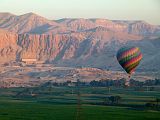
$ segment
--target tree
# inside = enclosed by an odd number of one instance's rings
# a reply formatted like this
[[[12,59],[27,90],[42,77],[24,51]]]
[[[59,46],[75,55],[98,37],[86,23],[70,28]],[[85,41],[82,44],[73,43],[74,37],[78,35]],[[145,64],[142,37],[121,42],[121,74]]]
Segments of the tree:
[[[156,106],[159,107],[160,98],[156,98],[155,102],[156,100]]]
[[[119,104],[119,103],[121,99],[121,97],[119,96],[109,96],[108,98],[112,105],[113,104]]]

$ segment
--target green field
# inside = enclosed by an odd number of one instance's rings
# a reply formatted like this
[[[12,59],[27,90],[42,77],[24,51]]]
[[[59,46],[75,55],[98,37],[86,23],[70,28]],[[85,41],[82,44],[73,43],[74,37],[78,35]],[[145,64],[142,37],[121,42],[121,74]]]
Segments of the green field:
[[[77,87],[53,87],[51,88],[16,88],[0,89],[0,120],[76,120],[77,107],[76,103],[77,103]],[[154,120],[160,119],[160,111],[156,109],[149,109],[144,107],[145,103],[156,100],[154,98],[160,98],[160,91],[136,91],[132,89],[116,88],[111,88],[111,91],[108,91],[108,88],[102,87],[82,87],[80,90],[81,93],[80,98],[82,102],[80,114],[82,120],[136,120],[134,119],[143,120]],[[107,96],[111,96],[112,95],[116,95],[121,96],[122,99],[118,105],[104,105],[102,104]]]

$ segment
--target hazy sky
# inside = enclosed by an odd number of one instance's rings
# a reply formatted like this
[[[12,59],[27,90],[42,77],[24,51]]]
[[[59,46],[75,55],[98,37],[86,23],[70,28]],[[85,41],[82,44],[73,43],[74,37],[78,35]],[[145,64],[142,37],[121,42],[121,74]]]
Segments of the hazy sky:
[[[119,19],[128,20],[144,20],[152,24],[159,24],[160,26],[160,0],[0,0],[0,12],[9,12],[18,15],[30,12],[33,12],[50,19],[69,18],[101,18],[114,19],[121,20]]]

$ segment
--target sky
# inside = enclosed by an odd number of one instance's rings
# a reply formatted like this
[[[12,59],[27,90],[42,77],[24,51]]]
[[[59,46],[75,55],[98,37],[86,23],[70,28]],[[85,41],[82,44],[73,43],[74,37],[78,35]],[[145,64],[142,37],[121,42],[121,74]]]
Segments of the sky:
[[[0,0],[0,12],[9,12],[16,15],[19,15],[31,12],[38,14],[49,19],[72,18],[104,18],[114,20],[143,20],[152,24],[156,25],[160,25],[160,0]]]

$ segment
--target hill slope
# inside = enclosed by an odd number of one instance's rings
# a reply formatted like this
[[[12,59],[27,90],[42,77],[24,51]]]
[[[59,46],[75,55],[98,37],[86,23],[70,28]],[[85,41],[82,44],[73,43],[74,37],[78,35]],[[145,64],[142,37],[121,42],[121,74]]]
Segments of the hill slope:
[[[116,60],[115,55],[117,51],[121,46],[128,45],[134,45],[139,46],[142,51],[144,57],[138,69],[142,71],[155,70],[159,70],[160,68],[159,64],[160,56],[159,47],[160,49],[160,40],[158,36],[160,32],[160,27],[158,26],[151,25],[143,21],[119,21],[103,19],[62,19],[54,21],[53,20],[49,20],[33,13],[29,13],[22,15],[18,16],[8,13],[0,13],[0,63],[12,61],[20,61],[21,58],[38,58],[36,59],[56,64],[58,66],[82,66],[103,68],[108,69],[112,69],[116,70],[121,69]]]

